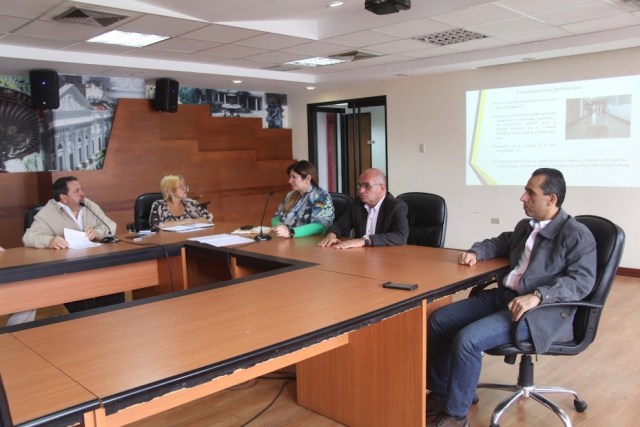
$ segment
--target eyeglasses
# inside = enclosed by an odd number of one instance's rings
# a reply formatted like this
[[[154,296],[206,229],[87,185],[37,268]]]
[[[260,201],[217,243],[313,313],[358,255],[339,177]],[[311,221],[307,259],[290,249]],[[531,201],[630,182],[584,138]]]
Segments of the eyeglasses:
[[[363,188],[366,190],[371,190],[374,185],[384,185],[381,183],[373,183],[365,182],[363,183],[357,183],[357,188],[359,189]]]

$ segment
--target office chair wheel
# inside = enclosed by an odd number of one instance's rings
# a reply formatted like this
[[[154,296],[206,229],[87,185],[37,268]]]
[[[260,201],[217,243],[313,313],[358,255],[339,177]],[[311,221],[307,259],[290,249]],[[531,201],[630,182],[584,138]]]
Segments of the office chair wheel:
[[[582,400],[578,399],[574,399],[574,406],[577,412],[581,413],[585,411],[586,410],[588,406],[586,402]]]

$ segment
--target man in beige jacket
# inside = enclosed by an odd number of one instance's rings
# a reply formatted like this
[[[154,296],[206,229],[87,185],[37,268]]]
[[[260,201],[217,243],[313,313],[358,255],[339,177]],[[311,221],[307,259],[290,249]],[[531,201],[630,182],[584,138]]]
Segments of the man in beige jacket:
[[[36,215],[32,224],[26,231],[22,239],[25,247],[60,249],[65,249],[70,246],[64,238],[64,228],[85,232],[89,240],[97,240],[116,234],[116,223],[109,219],[98,205],[86,198],[79,182],[75,176],[60,177],[53,185],[53,197]]]
[[[78,231],[84,231],[89,240],[101,240],[107,238],[113,239],[116,231],[116,223],[107,217],[99,206],[85,197],[83,190],[77,178],[73,176],[66,176],[56,180],[53,185],[53,197],[35,216],[32,224],[25,232],[22,239],[25,247],[59,249],[69,249],[69,244],[64,237],[64,229],[67,228]],[[64,303],[69,313],[119,303],[124,301],[123,293],[119,293],[85,300]],[[31,321],[35,319],[36,310],[28,310],[28,311],[12,314],[6,325],[12,325]]]

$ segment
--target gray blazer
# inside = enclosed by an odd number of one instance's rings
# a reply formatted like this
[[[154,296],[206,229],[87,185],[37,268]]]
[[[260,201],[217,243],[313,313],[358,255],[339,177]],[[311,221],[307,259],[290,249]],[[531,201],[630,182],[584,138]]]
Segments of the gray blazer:
[[[574,219],[561,209],[548,225],[541,230],[535,240],[529,264],[519,282],[518,291],[521,295],[530,293],[537,288],[542,295],[542,304],[556,302],[579,301],[589,294],[595,283],[597,261],[595,240],[588,228]],[[552,309],[535,311],[528,316],[527,320],[535,348],[540,353],[546,352],[553,341],[570,341],[573,337],[573,320],[576,308],[559,307]],[[476,253],[478,260],[500,257],[509,257],[511,269],[515,268],[523,252],[525,243],[532,230],[529,219],[523,219],[516,226],[513,232],[505,232],[494,238],[475,243],[470,249]],[[497,280],[501,287],[505,276],[500,276]]]

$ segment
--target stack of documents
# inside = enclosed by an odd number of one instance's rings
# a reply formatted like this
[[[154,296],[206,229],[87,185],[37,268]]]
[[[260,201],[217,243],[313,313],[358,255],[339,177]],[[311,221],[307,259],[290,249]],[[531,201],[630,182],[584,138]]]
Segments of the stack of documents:
[[[232,234],[218,234],[209,236],[188,238],[188,240],[196,241],[202,243],[207,244],[218,247],[249,243],[254,242],[254,240],[249,238],[231,235]]]
[[[271,227],[262,226],[264,227],[258,226],[248,229],[243,229],[239,228],[230,233],[233,234],[240,235],[259,234],[261,230],[262,227],[262,232],[263,234],[267,234],[271,231]]]
[[[199,230],[205,228],[213,227],[215,225],[211,223],[193,223],[195,224],[175,225],[177,226],[166,227],[162,228],[163,231],[182,232],[187,232]]]

